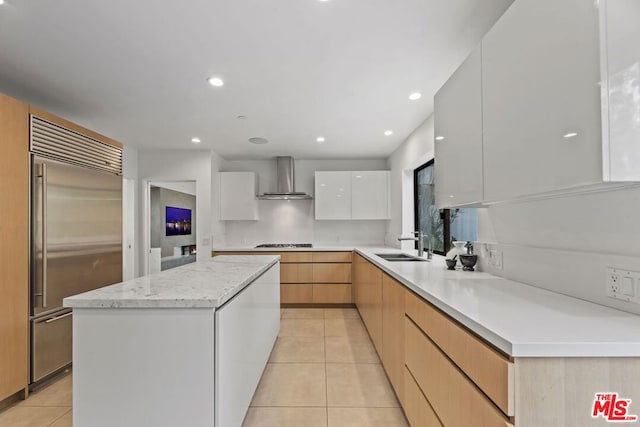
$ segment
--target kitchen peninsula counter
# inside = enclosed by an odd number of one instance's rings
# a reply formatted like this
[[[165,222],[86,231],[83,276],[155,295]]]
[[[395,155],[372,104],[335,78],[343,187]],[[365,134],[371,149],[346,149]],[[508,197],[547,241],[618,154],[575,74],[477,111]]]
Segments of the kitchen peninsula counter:
[[[399,253],[400,249],[387,247],[344,246],[338,247],[293,248],[279,249],[276,252],[295,251],[299,252],[322,251],[355,251],[424,300],[428,302],[510,357],[640,357],[640,316],[481,272],[451,271],[446,269],[443,256],[436,256],[429,262],[389,262],[376,255],[380,253]],[[262,248],[217,248],[215,252],[238,251],[264,252]]]
[[[240,427],[276,339],[280,325],[280,268],[278,255],[232,256],[201,261],[64,299],[65,306],[73,308],[73,425],[99,427],[149,427],[187,424],[192,427]]]

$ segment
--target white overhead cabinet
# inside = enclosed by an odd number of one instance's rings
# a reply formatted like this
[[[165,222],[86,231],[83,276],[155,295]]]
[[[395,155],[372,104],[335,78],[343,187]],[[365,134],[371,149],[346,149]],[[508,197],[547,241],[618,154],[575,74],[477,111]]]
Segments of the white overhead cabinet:
[[[435,180],[436,186],[435,195],[436,205],[441,208],[479,203],[483,201],[483,171],[482,152],[483,148],[482,131],[482,78],[481,49],[479,45],[436,94],[434,100],[436,114],[434,116],[436,141],[435,142]]]
[[[390,172],[386,171],[355,171],[351,173],[351,219],[390,219],[389,202]]]
[[[484,150],[484,193],[486,201],[499,201],[602,182],[602,153],[600,115],[600,86],[599,17],[596,2],[581,0],[516,0],[482,41],[482,82]]]
[[[615,182],[640,181],[640,118],[640,43],[640,2],[632,0],[605,0],[598,2],[579,0],[516,0],[483,39],[480,52],[474,51],[435,97],[435,119],[436,135],[446,138],[436,142],[436,201],[440,208],[541,197],[615,187]],[[478,89],[481,94],[480,123],[478,119]]]
[[[319,220],[377,219],[389,219],[389,171],[316,171],[315,176],[315,218]]]
[[[604,179],[614,181],[640,181],[640,42],[640,0],[600,0],[602,17],[601,21],[603,93],[603,133]]]
[[[258,220],[258,215],[256,193],[257,195],[256,174],[253,172],[220,172],[220,220]]]

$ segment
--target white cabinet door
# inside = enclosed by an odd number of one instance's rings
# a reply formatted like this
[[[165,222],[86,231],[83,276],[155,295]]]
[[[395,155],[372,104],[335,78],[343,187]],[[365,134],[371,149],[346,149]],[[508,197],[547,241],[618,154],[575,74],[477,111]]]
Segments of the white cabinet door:
[[[482,81],[481,46],[478,46],[455,72],[434,97],[435,144],[435,195],[436,205],[441,208],[466,205],[483,201],[483,150],[482,127]]]
[[[601,2],[603,44],[602,42],[603,82],[603,162],[604,181],[640,181],[640,28],[640,0],[606,0]]]
[[[351,219],[351,172],[345,171],[335,172],[324,171],[320,172],[315,172],[315,219]]]
[[[602,182],[602,158],[600,97],[599,16],[596,2],[585,0],[516,0],[482,41],[483,140],[484,156],[484,195],[486,201],[505,200]]]
[[[351,173],[351,219],[371,219],[373,220],[390,218],[389,207],[389,197],[390,175],[388,171],[355,171]]]
[[[280,272],[279,263],[271,268],[219,309],[215,313],[215,427],[241,427],[242,423],[276,340],[280,326]]]
[[[220,220],[258,220],[256,193],[256,175],[252,172],[220,172]]]

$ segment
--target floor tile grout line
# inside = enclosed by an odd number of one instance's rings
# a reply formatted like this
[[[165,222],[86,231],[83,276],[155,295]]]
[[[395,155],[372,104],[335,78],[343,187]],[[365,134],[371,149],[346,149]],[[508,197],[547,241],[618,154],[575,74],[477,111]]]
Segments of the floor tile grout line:
[[[324,339],[323,337],[324,345],[325,367],[325,412],[326,427],[329,427],[329,409],[328,388],[328,377],[327,362],[327,358],[326,325],[327,318],[326,317],[327,312],[325,308],[324,313]]]

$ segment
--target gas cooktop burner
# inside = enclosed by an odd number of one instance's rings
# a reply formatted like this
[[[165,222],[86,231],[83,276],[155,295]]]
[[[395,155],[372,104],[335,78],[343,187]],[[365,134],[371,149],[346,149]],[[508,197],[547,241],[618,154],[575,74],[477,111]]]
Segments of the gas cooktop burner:
[[[313,248],[312,244],[308,243],[279,243],[277,244],[261,244],[256,246],[256,248]]]

